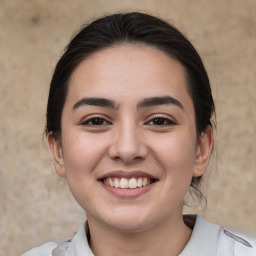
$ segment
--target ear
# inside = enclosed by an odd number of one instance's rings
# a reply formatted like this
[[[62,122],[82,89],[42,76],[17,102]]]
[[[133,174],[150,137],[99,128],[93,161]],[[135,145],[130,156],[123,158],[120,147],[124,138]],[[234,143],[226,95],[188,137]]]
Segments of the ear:
[[[195,163],[193,175],[193,177],[197,177],[202,176],[205,172],[207,168],[210,158],[213,145],[213,132],[212,127],[208,126],[205,132],[202,132],[199,139],[196,152]]]
[[[48,135],[48,142],[52,152],[54,160],[55,170],[58,175],[62,177],[65,177],[66,175],[66,171],[65,171],[63,155],[61,143],[60,141],[56,139],[52,132],[49,132]]]

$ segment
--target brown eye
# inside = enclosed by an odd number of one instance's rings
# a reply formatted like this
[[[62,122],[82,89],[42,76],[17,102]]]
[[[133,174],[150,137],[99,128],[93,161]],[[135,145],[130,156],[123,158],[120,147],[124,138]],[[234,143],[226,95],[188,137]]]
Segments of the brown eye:
[[[149,121],[148,123],[151,125],[162,126],[167,125],[171,125],[176,124],[171,120],[166,118],[158,117],[156,118],[155,118]]]
[[[97,118],[92,118],[87,120],[83,122],[82,121],[82,125],[87,125],[96,126],[107,125],[111,124],[111,123],[102,118],[95,117]]]

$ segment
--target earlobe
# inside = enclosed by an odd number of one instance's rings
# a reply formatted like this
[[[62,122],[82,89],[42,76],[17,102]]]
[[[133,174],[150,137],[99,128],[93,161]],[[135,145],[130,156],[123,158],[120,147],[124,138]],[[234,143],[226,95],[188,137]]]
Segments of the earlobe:
[[[64,164],[63,154],[62,149],[61,142],[55,138],[52,132],[49,132],[48,135],[48,143],[51,149],[53,156],[55,168],[56,173],[60,176],[63,177],[67,176],[66,175]]]
[[[198,142],[196,154],[195,159],[195,164],[194,168],[193,177],[197,177],[202,176],[205,172],[207,168],[210,158],[213,145],[213,132],[212,127],[208,126],[206,130],[201,135]]]

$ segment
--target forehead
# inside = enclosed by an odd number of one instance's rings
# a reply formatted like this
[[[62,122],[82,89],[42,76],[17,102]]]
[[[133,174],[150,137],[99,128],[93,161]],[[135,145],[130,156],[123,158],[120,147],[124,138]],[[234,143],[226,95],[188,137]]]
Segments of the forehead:
[[[107,95],[112,96],[116,95],[128,97],[141,96],[147,97],[164,95],[169,93],[179,98],[185,96],[190,98],[187,91],[187,86],[186,73],[184,68],[180,63],[163,52],[151,46],[141,45],[125,44],[110,47],[96,52],[80,63],[73,73],[70,80],[68,97],[96,96],[105,96]]]

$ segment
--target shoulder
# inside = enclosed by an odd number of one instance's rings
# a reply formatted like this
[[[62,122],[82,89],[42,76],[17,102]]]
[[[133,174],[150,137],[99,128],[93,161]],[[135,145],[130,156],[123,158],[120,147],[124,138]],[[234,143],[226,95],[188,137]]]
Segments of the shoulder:
[[[57,246],[58,245],[54,242],[48,242],[38,247],[36,247],[28,251],[21,255],[22,256],[52,256],[52,252]]]
[[[78,251],[79,251],[83,253],[83,255],[93,255],[89,247],[88,241],[87,240],[87,236],[86,232],[88,227],[87,222],[84,222],[79,228],[76,234],[73,238],[73,239],[62,243],[48,242],[38,247],[36,247],[28,251],[21,255],[22,256],[55,256],[74,255],[78,255],[74,253]]]
[[[193,255],[202,256],[225,256],[229,255],[236,256],[256,256],[256,239],[236,231],[231,231],[225,228],[215,224],[209,222],[198,216],[193,215],[189,215],[184,217],[184,222],[193,230],[192,235],[187,245],[184,249],[181,255],[184,256],[189,256]]]
[[[222,227],[220,230],[218,246],[218,251],[219,255],[226,254],[230,253],[230,255],[241,256],[255,256],[256,254],[256,239],[240,233],[236,231],[230,231]]]

